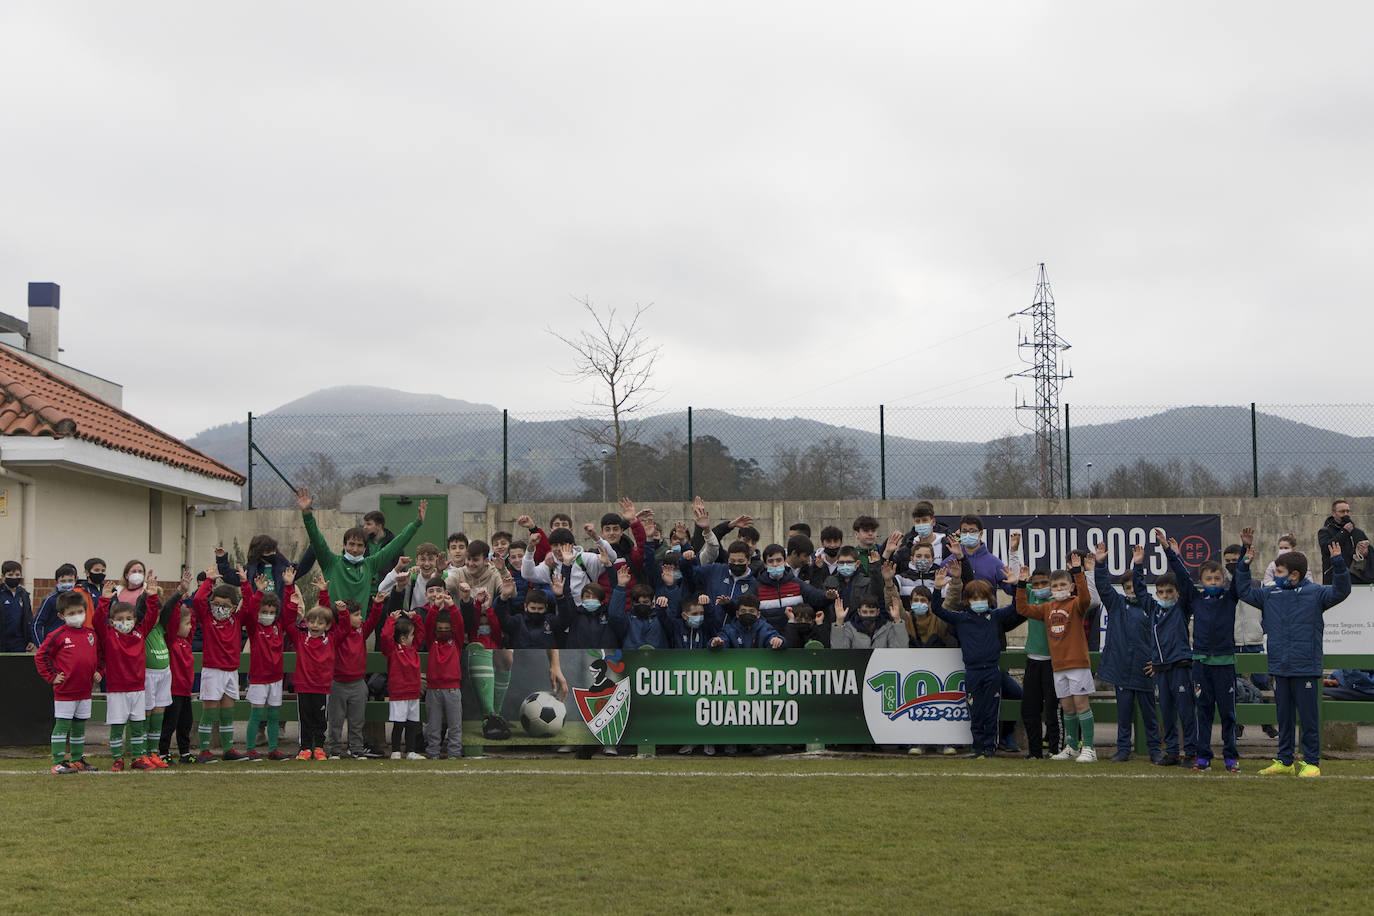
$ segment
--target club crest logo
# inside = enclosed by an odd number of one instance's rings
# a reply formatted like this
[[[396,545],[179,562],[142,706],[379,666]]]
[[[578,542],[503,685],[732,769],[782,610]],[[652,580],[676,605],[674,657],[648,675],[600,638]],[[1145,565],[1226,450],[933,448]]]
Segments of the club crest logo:
[[[95,644],[95,637],[93,632],[89,631],[85,634],[89,645],[94,646]]]
[[[631,686],[629,680],[613,680],[611,674],[622,675],[626,667],[618,652],[599,654],[588,667],[596,674],[591,688],[573,688],[572,692],[579,714],[596,739],[606,746],[613,746],[619,743],[628,722],[631,702]]]

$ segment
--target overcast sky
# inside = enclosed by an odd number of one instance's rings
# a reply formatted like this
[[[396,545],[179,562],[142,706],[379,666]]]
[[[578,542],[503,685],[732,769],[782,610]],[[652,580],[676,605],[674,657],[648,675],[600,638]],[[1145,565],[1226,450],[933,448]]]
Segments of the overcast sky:
[[[1370,338],[1369,252],[1374,248],[1374,57],[1368,51],[1374,8],[1358,3],[657,3],[15,3],[0,6],[0,310],[24,318],[28,280],[61,283],[64,362],[124,383],[129,410],[182,437],[332,385],[365,382],[525,410],[563,408],[587,397],[560,377],[571,355],[545,327],[571,332],[581,320],[574,296],[625,309],[648,303],[663,407],[775,408],[781,416],[801,406],[1012,404],[1018,327],[1005,316],[1031,303],[1039,260],[1047,263],[1072,373],[1064,398],[1075,404],[1370,402],[1363,343]]]

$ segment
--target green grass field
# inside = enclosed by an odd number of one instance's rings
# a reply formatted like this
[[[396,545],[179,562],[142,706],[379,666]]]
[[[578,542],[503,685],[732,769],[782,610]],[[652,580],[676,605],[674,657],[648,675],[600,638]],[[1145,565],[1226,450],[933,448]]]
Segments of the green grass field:
[[[0,838],[1,909],[15,913],[104,909],[199,912],[402,912],[419,910],[533,913],[717,911],[725,913],[887,911],[996,912],[1353,911],[1367,907],[1374,839],[1374,762],[1326,760],[1321,780],[1255,776],[1263,761],[1247,760],[1241,776],[1160,770],[1143,763],[1082,765],[1042,761],[905,758],[599,759],[491,759],[451,761],[216,764],[149,773],[47,776],[36,759],[0,759],[0,793],[7,822]]]

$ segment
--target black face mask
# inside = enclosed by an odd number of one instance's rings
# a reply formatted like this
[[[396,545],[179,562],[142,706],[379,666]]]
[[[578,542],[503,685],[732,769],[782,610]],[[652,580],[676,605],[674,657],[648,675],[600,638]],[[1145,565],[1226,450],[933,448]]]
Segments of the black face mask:
[[[873,630],[876,625],[878,620],[877,616],[867,617],[858,614],[857,619],[858,628],[866,632]]]
[[[7,577],[3,580],[5,585],[12,590],[16,589],[22,584],[22,578],[16,577]]]
[[[642,603],[636,603],[633,608],[633,612],[636,617],[643,619],[647,619],[653,616],[653,608],[652,604]]]
[[[266,563],[271,563],[275,559],[276,555],[275,553],[264,553],[261,557],[261,562]]]
[[[758,615],[750,613],[739,613],[737,616],[737,620],[742,627],[747,629],[753,626],[758,621]]]
[[[732,576],[739,577],[744,575],[748,568],[747,564],[736,564],[732,563],[727,565]]]
[[[837,555],[839,551],[839,547],[833,548],[827,547],[823,549],[824,554],[831,559],[834,559]]]
[[[98,587],[103,586],[106,576],[102,573],[90,573],[88,576],[88,580],[91,585]],[[203,580],[203,573],[201,577]]]
[[[1237,567],[1237,561],[1229,561],[1224,564],[1228,574],[1234,575]]]
[[[532,628],[539,628],[544,625],[545,612],[535,612],[526,610],[525,615],[525,620],[527,625]]]

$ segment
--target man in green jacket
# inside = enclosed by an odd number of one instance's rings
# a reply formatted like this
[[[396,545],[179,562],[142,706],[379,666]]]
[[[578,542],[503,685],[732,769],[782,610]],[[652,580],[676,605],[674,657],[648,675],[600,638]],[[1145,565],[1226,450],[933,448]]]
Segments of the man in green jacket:
[[[302,512],[308,538],[324,578],[328,581],[330,601],[353,600],[366,610],[370,602],[374,586],[382,574],[393,567],[425,519],[428,501],[420,500],[416,519],[410,523],[385,546],[369,555],[367,551],[367,538],[362,527],[354,527],[345,532],[343,552],[338,554],[331,550],[320,531],[312,513],[313,498],[306,487],[300,487],[296,495],[297,503]]]

